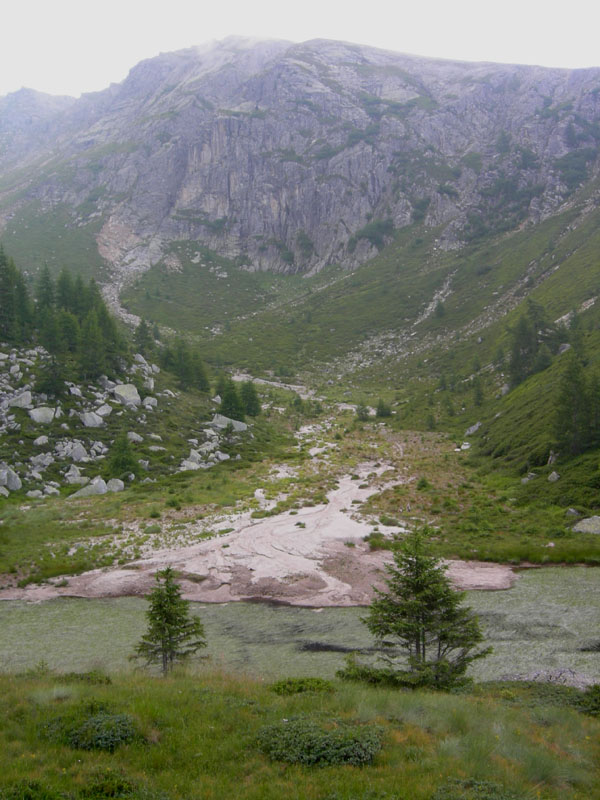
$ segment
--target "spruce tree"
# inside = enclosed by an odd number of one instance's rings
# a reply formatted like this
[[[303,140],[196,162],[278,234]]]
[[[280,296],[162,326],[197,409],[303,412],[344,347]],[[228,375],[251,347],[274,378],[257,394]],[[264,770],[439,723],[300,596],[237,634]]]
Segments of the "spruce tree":
[[[245,413],[250,416],[255,417],[259,415],[261,410],[260,401],[253,382],[251,381],[246,381],[242,383],[241,390],[241,400]]]
[[[120,478],[123,476],[133,472],[137,469],[138,465],[129,440],[126,433],[121,433],[115,440],[110,450],[107,462],[107,471],[110,477]]]
[[[151,332],[147,322],[142,317],[134,333],[134,341],[137,351],[145,357],[149,353],[153,346],[153,340]]]
[[[574,352],[570,351],[564,357],[566,362],[565,369],[560,380],[559,388],[555,404],[555,428],[557,444],[562,454],[566,456],[574,456],[583,452],[590,446],[592,435],[592,416],[597,402],[597,398],[590,398],[583,368]]]
[[[13,341],[16,333],[16,304],[14,273],[11,263],[4,252],[3,248],[0,245],[0,341]]]
[[[55,300],[55,286],[48,267],[45,265],[41,272],[38,280],[36,293],[37,309],[38,313],[54,308]]]
[[[364,621],[382,649],[393,652],[387,659],[390,669],[404,671],[408,668],[408,678],[417,685],[448,686],[460,682],[470,663],[489,654],[492,649],[476,650],[483,639],[478,620],[469,608],[462,605],[464,594],[453,589],[441,562],[427,551],[426,541],[427,529],[411,532],[395,554],[393,565],[388,566],[387,591],[376,590],[376,596]],[[401,649],[405,656],[399,660],[394,651]]]
[[[228,380],[225,384],[221,397],[220,414],[229,418],[241,421],[244,419],[244,412],[241,400],[235,384],[232,380]]]
[[[97,317],[96,312],[93,310],[88,313],[82,325],[78,353],[78,357],[80,374],[85,378],[95,378],[102,374],[105,368],[104,341]]]
[[[147,612],[148,629],[145,635],[136,647],[133,658],[144,658],[147,664],[160,664],[163,675],[167,674],[173,667],[176,662],[180,662],[207,645],[201,621],[196,617],[191,617],[189,613],[189,602],[181,598],[181,589],[175,578],[175,574],[171,567],[167,568],[156,573],[156,584],[149,597],[150,606]]]

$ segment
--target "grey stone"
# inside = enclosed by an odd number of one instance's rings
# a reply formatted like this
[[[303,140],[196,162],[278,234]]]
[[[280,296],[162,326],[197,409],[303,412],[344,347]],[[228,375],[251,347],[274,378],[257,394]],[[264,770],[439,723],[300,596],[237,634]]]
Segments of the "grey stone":
[[[153,378],[151,377],[147,377],[143,383],[143,387],[147,390],[151,392],[155,391],[154,390],[155,383]]]
[[[162,446],[157,445],[153,445],[148,447],[149,452],[165,452],[166,448]]]
[[[215,454],[216,458],[220,461],[225,461],[230,459],[230,455],[219,451],[218,450]]]
[[[16,472],[8,467],[0,470],[0,486],[4,486],[10,491],[18,491],[22,486],[21,480]]]
[[[55,414],[55,409],[43,406],[35,408],[29,410],[29,415],[34,422],[38,424],[48,424],[53,421]]]
[[[553,483],[558,481],[560,479],[560,475],[556,471],[552,471],[548,477],[548,481]]]
[[[102,495],[107,493],[107,483],[99,476],[95,478],[87,485],[70,496],[71,498],[84,497],[96,495]]]
[[[132,431],[128,431],[127,436],[128,440],[133,443],[139,443],[143,442],[143,437],[137,433]]]
[[[561,355],[571,349],[571,345],[568,343],[564,343],[559,346],[558,350],[558,354]]]
[[[82,397],[82,393],[80,389],[76,386],[71,386],[69,389],[70,394],[73,396],[81,398]]]
[[[124,490],[125,486],[124,482],[121,480],[116,478],[112,478],[107,483],[107,490],[110,492],[120,492]]]
[[[189,460],[183,460],[180,466],[180,471],[194,471],[199,469],[204,468],[202,464],[198,462]]]
[[[69,457],[75,462],[81,462],[87,460],[89,457],[87,452],[84,446],[79,442],[74,442],[70,451]]]
[[[85,427],[89,428],[96,427],[100,427],[104,425],[104,420],[101,416],[94,412],[83,412],[80,416],[81,421]]]
[[[579,533],[600,534],[600,516],[593,516],[582,520],[575,524],[572,530]]]
[[[41,490],[31,490],[27,491],[26,496],[31,499],[38,499],[43,497],[44,496]]]
[[[162,441],[162,436],[158,434],[154,433],[149,433],[148,436],[151,439],[155,441]]]
[[[108,417],[112,412],[112,407],[107,404],[103,404],[97,408],[96,407],[95,413],[104,418]]]
[[[131,405],[136,406],[140,405],[141,401],[137,388],[132,384],[119,384],[114,387],[113,392],[115,399],[124,405]]]
[[[22,408],[24,409],[32,407],[32,395],[30,391],[25,391],[20,394],[13,397],[8,400],[8,406],[14,408]]]
[[[142,404],[146,409],[155,407],[158,405],[158,401],[153,397],[148,396],[144,398]]]
[[[231,419],[221,414],[215,414],[210,424],[214,429],[222,430],[231,425],[235,432],[242,432],[246,431],[248,427],[246,423],[236,420]]]
[[[571,507],[566,510],[565,515],[566,516],[572,518],[577,518],[581,515],[580,514],[576,509]]]
[[[5,498],[9,497],[9,492],[4,486],[0,486],[0,496],[5,497]]]
[[[44,486],[44,494],[48,496],[58,496],[60,493],[58,489],[48,484]]]
[[[48,436],[44,435],[42,435],[34,440],[33,445],[39,447],[47,445],[49,441]]]

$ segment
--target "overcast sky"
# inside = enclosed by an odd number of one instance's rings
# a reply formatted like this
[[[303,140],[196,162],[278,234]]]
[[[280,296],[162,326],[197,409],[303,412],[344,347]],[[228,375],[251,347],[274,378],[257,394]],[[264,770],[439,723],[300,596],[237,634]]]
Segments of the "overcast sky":
[[[14,0],[3,4],[0,55],[0,96],[24,86],[51,93],[75,95],[104,88],[112,82],[122,81],[131,67],[141,60],[157,54],[235,35],[302,41],[318,37],[350,41],[403,52],[436,57],[543,65],[570,68],[600,66],[600,4],[595,0],[439,0],[344,0],[219,0],[160,0]]]

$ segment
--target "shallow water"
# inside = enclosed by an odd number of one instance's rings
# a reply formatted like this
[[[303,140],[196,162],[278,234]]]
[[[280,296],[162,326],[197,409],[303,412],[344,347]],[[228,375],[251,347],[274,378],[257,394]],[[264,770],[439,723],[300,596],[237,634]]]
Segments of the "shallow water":
[[[489,642],[494,646],[494,653],[474,666],[472,676],[481,679],[497,678],[508,673],[526,673],[541,669],[570,668],[600,680],[600,653],[580,652],[580,647],[600,639],[600,569],[573,567],[536,569],[522,573],[513,590],[494,592],[468,592],[467,601],[479,614]],[[360,621],[364,608],[326,608],[319,610],[249,603],[232,603],[223,605],[192,604],[205,626],[211,665],[267,678],[297,674],[331,676],[344,663],[344,648],[365,648],[372,645],[370,634]],[[129,655],[145,629],[146,600],[135,598],[101,599],[57,599],[34,605],[19,601],[0,602],[0,671],[19,671],[33,666],[43,659],[56,670],[80,670],[98,667],[110,670],[130,669]]]

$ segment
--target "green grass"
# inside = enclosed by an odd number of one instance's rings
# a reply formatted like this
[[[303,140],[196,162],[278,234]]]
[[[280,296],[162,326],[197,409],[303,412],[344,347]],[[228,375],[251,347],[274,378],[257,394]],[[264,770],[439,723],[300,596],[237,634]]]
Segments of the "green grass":
[[[178,675],[167,680],[142,676],[116,677],[109,687],[59,681],[51,675],[39,677],[2,677],[0,698],[0,791],[8,792],[16,783],[38,781],[49,793],[18,795],[39,797],[61,792],[76,796],[125,796],[113,787],[129,787],[131,796],[178,798],[228,798],[242,795],[249,800],[275,800],[288,795],[299,800],[408,797],[415,800],[430,800],[434,792],[463,777],[496,783],[499,790],[521,797],[580,800],[594,796],[599,787],[597,770],[599,722],[568,708],[547,707],[541,703],[530,709],[503,700],[492,692],[458,696],[417,692],[411,694],[341,684],[334,694],[278,697],[257,682],[210,672],[200,680]],[[259,737],[264,728],[299,715],[329,729],[337,725],[380,726],[384,746],[371,765],[362,767],[281,765],[260,752]],[[141,735],[111,752],[80,750],[42,737],[43,728],[89,704],[104,704],[114,715],[128,715]]]

